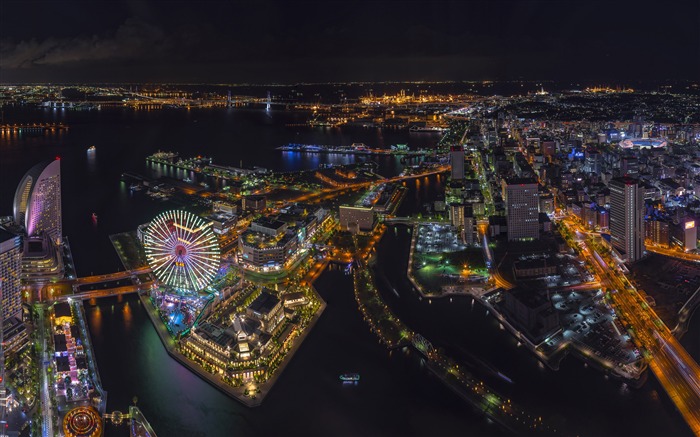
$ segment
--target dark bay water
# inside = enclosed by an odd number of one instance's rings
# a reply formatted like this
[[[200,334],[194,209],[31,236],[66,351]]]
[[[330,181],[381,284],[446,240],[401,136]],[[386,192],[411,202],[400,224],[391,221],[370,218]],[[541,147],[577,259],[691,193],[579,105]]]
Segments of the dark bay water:
[[[250,410],[229,398],[168,357],[138,299],[131,297],[119,302],[116,298],[100,301],[97,306],[88,305],[86,310],[103,382],[107,391],[109,408],[124,408],[138,395],[138,403],[158,433],[165,436],[294,435],[396,435],[407,436],[438,435],[502,435],[501,431],[478,416],[460,399],[422,368],[416,356],[397,351],[390,354],[369,330],[356,309],[351,278],[339,270],[324,272],[316,285],[329,306],[282,375],[262,406]],[[345,386],[338,379],[338,375],[349,371],[361,373],[362,380],[358,386]],[[125,430],[109,427],[107,436],[125,436]]]
[[[421,367],[418,357],[398,351],[388,354],[362,321],[353,298],[351,278],[340,271],[326,271],[316,285],[329,306],[264,403],[254,410],[240,406],[168,357],[137,298],[107,299],[85,305],[102,380],[108,394],[108,409],[125,411],[134,396],[160,436],[301,435],[501,435],[501,431],[479,416]],[[107,236],[132,229],[173,205],[130,194],[118,178],[123,171],[146,172],[144,157],[160,149],[178,151],[184,156],[209,155],[219,164],[256,165],[278,170],[310,169],[322,162],[351,162],[352,158],[327,155],[308,156],[283,154],[273,148],[290,142],[344,145],[359,141],[379,148],[402,142],[412,147],[428,147],[438,139],[434,136],[412,135],[406,132],[371,129],[310,129],[285,126],[305,120],[302,114],[247,109],[138,112],[118,109],[87,112],[42,111],[5,109],[6,121],[66,121],[71,130],[50,136],[0,136],[0,215],[9,215],[16,184],[29,167],[42,159],[62,158],[64,229],[71,243],[79,275],[111,272],[122,268]],[[469,366],[499,390],[575,435],[690,435],[682,419],[652,376],[642,389],[629,389],[569,356],[558,373],[545,369],[479,306],[472,307],[469,299],[419,302],[404,278],[408,239],[405,227],[389,231],[379,249],[380,253],[400,253],[378,267],[380,289],[393,309],[413,328]],[[407,182],[409,190],[399,215],[420,211],[421,205],[435,197],[443,180],[429,178]],[[696,359],[700,357],[700,322],[696,316],[683,342]],[[354,388],[338,384],[338,374],[351,371],[362,374],[362,383]],[[390,157],[380,163],[380,174],[399,172],[401,164]],[[516,382],[510,385],[492,375],[495,368]],[[127,429],[108,428],[107,436],[128,436]],[[97,227],[91,224],[92,211],[100,215]],[[97,146],[95,155],[86,154],[88,145]]]
[[[379,259],[389,259],[391,253],[394,261],[380,263],[376,270],[380,292],[393,311],[413,329],[421,333],[437,347],[441,347],[498,391],[535,414],[540,415],[568,435],[642,435],[647,436],[670,435],[692,435],[674,406],[653,376],[639,389],[629,387],[618,380],[608,377],[571,355],[564,359],[558,372],[545,367],[524,347],[518,347],[516,339],[507,331],[500,328],[499,322],[480,305],[467,296],[420,301],[405,275],[411,236],[403,225],[386,233],[377,250]],[[499,371],[515,383],[510,384],[498,376]]]
[[[315,168],[321,163],[345,164],[368,158],[326,154],[308,155],[278,151],[274,149],[289,142],[346,145],[361,141],[370,146],[387,148],[394,144],[402,143],[414,147],[431,147],[440,137],[430,134],[411,134],[405,131],[358,128],[342,129],[295,127],[286,125],[303,122],[307,116],[299,113],[250,109],[217,109],[142,111],[109,108],[98,111],[72,111],[5,108],[4,119],[10,123],[33,122],[65,122],[70,130],[43,135],[0,135],[0,215],[12,215],[12,199],[19,180],[29,168],[38,162],[60,157],[62,161],[62,192],[64,233],[68,236],[75,256],[78,275],[114,271],[122,267],[108,240],[109,234],[131,230],[154,217],[157,213],[174,206],[168,203],[157,203],[139,193],[131,194],[125,184],[120,182],[120,176],[125,170],[148,175],[145,158],[158,150],[176,151],[185,157],[201,155],[213,157],[216,163],[223,165],[259,166],[280,171],[290,171]],[[383,157],[378,161],[380,174],[392,175],[399,172],[403,166],[396,157]],[[94,211],[99,217],[98,226],[93,226],[91,216]],[[98,150],[88,155],[86,148],[94,144]]]

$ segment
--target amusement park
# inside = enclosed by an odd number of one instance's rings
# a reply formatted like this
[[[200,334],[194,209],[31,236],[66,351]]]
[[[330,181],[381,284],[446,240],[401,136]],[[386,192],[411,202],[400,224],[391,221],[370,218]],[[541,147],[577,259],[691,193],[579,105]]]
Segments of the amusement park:
[[[167,211],[156,217],[149,225],[146,230],[143,243],[147,259],[160,284],[151,291],[151,298],[169,332],[174,336],[186,333],[193,325],[197,317],[216,294],[212,284],[218,276],[223,278],[219,245],[210,223],[191,213],[183,211]]]

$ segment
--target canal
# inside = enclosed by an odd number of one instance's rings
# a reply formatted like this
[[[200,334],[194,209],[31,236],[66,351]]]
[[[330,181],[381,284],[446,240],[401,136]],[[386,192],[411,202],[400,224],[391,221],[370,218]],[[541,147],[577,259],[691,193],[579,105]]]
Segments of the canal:
[[[404,436],[443,435],[502,435],[501,430],[486,421],[422,367],[421,360],[414,352],[402,351],[388,352],[370,331],[357,310],[352,289],[352,279],[340,269],[329,269],[317,281],[317,288],[328,305],[322,316],[261,406],[252,409],[242,406],[190,372],[168,356],[138,299],[134,297],[104,299],[86,303],[86,311],[104,388],[108,393],[108,408],[125,411],[136,395],[140,407],[160,436],[187,436],[274,435],[303,433],[307,435],[400,435]],[[345,385],[338,380],[339,374],[357,371],[362,379],[358,385]],[[107,425],[106,437],[128,436],[128,430]]]

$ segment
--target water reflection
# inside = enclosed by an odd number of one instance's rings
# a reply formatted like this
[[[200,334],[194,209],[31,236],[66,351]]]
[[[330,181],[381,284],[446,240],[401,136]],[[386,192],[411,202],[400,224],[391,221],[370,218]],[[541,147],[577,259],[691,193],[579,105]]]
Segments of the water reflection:
[[[89,318],[89,324],[91,328],[91,336],[101,336],[102,326],[102,315],[101,310],[99,306],[93,306],[89,312],[88,310]],[[90,305],[96,305],[95,299],[90,299]]]
[[[98,172],[97,163],[97,150],[93,149],[94,150],[89,150],[85,153],[87,153],[87,166],[88,174],[93,175],[97,173]]]
[[[130,305],[128,301],[124,304],[122,311],[125,325],[127,331],[130,331],[131,326],[132,322],[132,313]]]

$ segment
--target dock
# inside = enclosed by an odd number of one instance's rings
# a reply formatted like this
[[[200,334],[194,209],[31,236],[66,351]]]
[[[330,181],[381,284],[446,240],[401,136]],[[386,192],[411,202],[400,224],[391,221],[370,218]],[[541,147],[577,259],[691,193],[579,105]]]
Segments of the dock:
[[[62,123],[17,123],[13,124],[5,123],[0,125],[0,133],[6,134],[37,133],[64,131],[68,130],[68,126]]]
[[[350,155],[381,156],[421,157],[433,154],[433,151],[425,149],[411,150],[406,147],[399,147],[388,149],[369,148],[364,146],[335,146],[321,145],[299,144],[289,144],[276,148],[284,152],[292,152],[312,154],[327,154]]]

